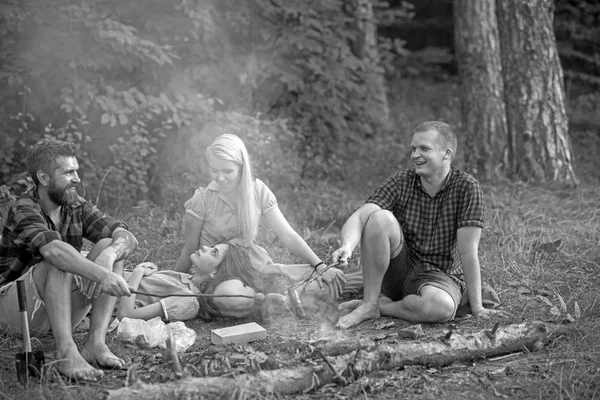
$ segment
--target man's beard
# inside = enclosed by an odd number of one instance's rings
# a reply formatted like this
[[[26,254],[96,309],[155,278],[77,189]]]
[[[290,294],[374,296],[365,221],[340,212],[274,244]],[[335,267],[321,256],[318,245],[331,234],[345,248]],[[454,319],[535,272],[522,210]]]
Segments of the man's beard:
[[[51,200],[55,203],[63,206],[71,205],[78,200],[78,196],[76,191],[67,190],[76,186],[74,185],[68,185],[62,188],[57,186],[52,182],[48,190],[48,195]]]

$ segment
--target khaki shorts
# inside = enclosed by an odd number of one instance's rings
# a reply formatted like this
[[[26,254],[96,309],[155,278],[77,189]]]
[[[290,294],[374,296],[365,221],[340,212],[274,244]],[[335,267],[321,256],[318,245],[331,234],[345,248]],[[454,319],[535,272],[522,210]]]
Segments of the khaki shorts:
[[[33,272],[35,268],[44,268],[39,263],[30,268],[27,272],[16,280],[5,285],[0,288],[0,329],[13,333],[22,333],[22,328],[21,313],[19,309],[16,281],[24,281],[25,285],[27,309],[29,324],[29,328],[31,336],[38,336],[47,333],[50,329],[50,325],[44,300],[40,296],[38,289],[34,281]],[[81,277],[74,275],[74,284],[77,288],[81,288],[82,282]]]

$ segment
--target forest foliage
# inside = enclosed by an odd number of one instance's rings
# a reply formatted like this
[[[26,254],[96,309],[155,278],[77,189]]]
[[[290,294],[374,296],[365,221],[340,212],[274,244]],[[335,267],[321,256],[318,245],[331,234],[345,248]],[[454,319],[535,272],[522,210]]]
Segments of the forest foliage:
[[[178,204],[205,175],[202,157],[208,140],[224,130],[244,137],[263,178],[292,184],[302,178],[344,172],[339,158],[355,143],[374,137],[387,125],[379,119],[377,95],[367,83],[367,74],[375,70],[390,76],[435,75],[452,49],[427,47],[409,52],[406,37],[380,36],[381,66],[360,56],[361,33],[354,18],[356,1],[342,0],[303,1],[299,0],[180,0],[169,2],[154,0],[100,0],[35,2],[6,0],[0,9],[0,183],[17,187],[24,176],[23,155],[28,145],[45,135],[75,142],[80,151],[79,161],[84,173],[84,195],[96,202],[133,204],[145,198],[160,204]],[[556,30],[567,78],[600,86],[600,7],[591,1],[580,2],[559,0],[556,11]],[[417,1],[374,2],[380,27],[401,26],[420,18]]]
[[[246,139],[256,160],[267,175],[295,168],[306,174],[314,159],[334,161],[337,144],[373,133],[380,122],[370,117],[374,109],[371,93],[362,85],[365,72],[378,68],[353,53],[353,42],[358,38],[351,7],[343,1],[333,0],[315,2],[307,8],[305,2],[186,0],[173,2],[153,1],[101,1],[29,3],[13,0],[0,7],[2,44],[0,59],[2,63],[2,142],[0,180],[6,181],[23,169],[22,158],[25,147],[45,135],[73,141],[80,147],[89,196],[101,195],[113,200],[151,195],[157,201],[164,201],[170,185],[181,186],[181,180],[198,171],[206,141],[218,131],[224,130],[240,134]],[[304,165],[296,160],[312,160]]]

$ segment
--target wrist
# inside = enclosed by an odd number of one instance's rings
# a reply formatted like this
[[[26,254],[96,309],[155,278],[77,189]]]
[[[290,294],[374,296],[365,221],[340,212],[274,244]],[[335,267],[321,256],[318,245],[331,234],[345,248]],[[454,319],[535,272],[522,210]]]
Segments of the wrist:
[[[317,262],[317,263],[313,265],[313,267],[315,270],[320,267],[325,265],[325,262],[324,261],[321,261]]]

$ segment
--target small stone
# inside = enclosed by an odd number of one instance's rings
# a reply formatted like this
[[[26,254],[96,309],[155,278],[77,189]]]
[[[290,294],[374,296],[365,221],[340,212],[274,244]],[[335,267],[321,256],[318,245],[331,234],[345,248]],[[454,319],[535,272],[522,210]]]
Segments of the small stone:
[[[424,332],[420,323],[416,325],[414,325],[404,328],[400,329],[398,332],[398,336],[403,339],[416,339],[421,337],[424,336]]]

